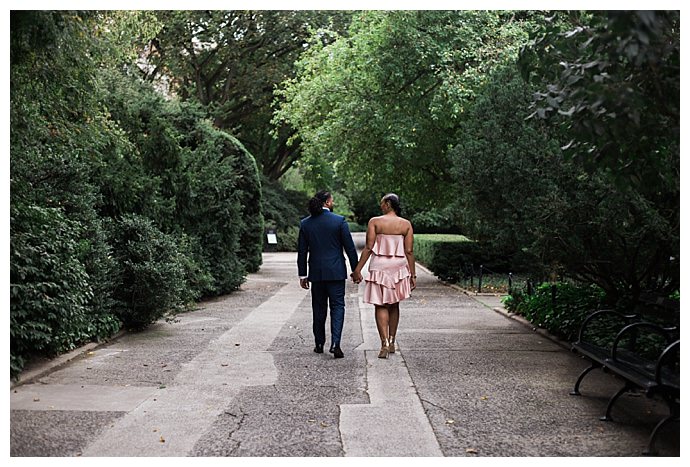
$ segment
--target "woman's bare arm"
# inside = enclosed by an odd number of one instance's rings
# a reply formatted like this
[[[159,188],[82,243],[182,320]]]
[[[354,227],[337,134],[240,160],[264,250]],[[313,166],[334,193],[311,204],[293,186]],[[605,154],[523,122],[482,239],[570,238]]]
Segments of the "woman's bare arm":
[[[411,224],[410,224],[404,235],[404,248],[406,257],[408,262],[408,266],[411,274],[411,287],[412,289],[416,288],[416,273],[414,253],[414,241],[413,228]]]
[[[366,241],[365,246],[362,252],[358,263],[353,273],[355,276],[359,276],[361,281],[361,271],[369,258],[371,256],[372,250],[376,240],[376,235],[375,220],[371,219],[368,224],[367,228],[366,237]]]

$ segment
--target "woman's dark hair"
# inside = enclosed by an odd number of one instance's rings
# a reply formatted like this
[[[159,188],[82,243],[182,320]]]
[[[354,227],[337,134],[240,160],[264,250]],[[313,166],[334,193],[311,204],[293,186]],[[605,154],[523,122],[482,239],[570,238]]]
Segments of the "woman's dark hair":
[[[401,216],[401,209],[399,197],[396,194],[392,193],[388,193],[390,194],[386,194],[383,198],[383,201],[385,201],[389,202],[393,210],[395,211],[396,215]]]
[[[311,215],[311,216],[315,217],[323,213],[323,206],[326,201],[332,196],[330,192],[325,190],[320,190],[322,191],[317,192],[314,197],[309,200],[308,205],[308,209]]]

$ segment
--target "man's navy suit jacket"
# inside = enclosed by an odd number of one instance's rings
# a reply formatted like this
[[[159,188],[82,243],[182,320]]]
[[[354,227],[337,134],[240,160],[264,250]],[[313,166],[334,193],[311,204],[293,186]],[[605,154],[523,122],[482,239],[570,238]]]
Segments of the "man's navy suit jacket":
[[[347,279],[347,273],[343,249],[349,258],[351,269],[355,269],[358,262],[357,254],[348,225],[344,217],[333,213],[325,209],[322,214],[315,217],[309,216],[301,221],[298,242],[298,255],[297,260],[299,277],[307,277],[310,282],[341,280]]]

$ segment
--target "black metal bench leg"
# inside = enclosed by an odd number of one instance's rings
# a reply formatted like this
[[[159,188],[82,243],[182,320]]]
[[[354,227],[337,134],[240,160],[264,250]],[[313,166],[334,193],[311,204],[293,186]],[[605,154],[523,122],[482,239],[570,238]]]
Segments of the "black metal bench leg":
[[[601,365],[595,362],[592,362],[592,365],[584,370],[580,375],[577,380],[573,390],[570,393],[570,395],[581,395],[579,388],[580,385],[585,376],[591,371],[597,368],[601,367]]]
[[[605,415],[599,418],[602,421],[613,421],[611,414],[612,408],[618,398],[626,392],[634,388],[634,386],[632,386],[627,382],[624,387],[619,390],[609,401],[606,411]]]
[[[656,437],[659,431],[667,424],[672,421],[678,420],[678,416],[670,415],[659,422],[655,427],[650,437],[647,448],[643,453],[645,455],[653,456],[658,454],[655,445]]]
[[[650,436],[647,448],[642,454],[645,455],[653,456],[658,454],[655,445],[657,435],[661,430],[664,426],[673,421],[679,421],[680,416],[679,411],[679,406],[672,398],[665,397],[666,401],[669,406],[670,411],[670,415],[665,418],[658,423],[653,430]]]

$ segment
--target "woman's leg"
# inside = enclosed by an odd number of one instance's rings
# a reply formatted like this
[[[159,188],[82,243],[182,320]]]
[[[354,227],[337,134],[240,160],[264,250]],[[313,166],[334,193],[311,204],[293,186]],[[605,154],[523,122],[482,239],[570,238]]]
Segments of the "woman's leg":
[[[389,337],[395,337],[397,333],[398,326],[399,320],[399,303],[395,303],[388,306],[389,326],[388,325],[389,333]]]
[[[395,352],[395,338],[396,338],[399,320],[399,303],[395,303],[388,306],[388,322],[389,350],[390,354]]]
[[[387,358],[388,354],[388,338],[389,316],[388,308],[385,306],[375,305],[375,317],[378,331],[382,344],[381,350],[379,354],[379,358]]]

